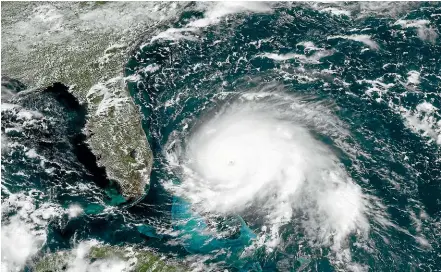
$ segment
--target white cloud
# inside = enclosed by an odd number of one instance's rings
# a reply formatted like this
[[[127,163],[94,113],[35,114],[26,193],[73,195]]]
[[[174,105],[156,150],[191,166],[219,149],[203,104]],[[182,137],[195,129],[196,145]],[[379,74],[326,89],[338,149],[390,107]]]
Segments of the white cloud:
[[[10,218],[8,224],[2,225],[1,237],[2,265],[2,271],[21,271],[29,258],[37,253],[45,241],[46,237],[44,233],[35,233],[18,215]]]
[[[366,45],[371,49],[375,50],[379,49],[379,47],[377,43],[371,39],[371,36],[367,35],[346,35],[348,36],[342,35],[339,35],[335,36],[331,36],[327,38],[328,40],[331,39],[336,39],[338,38],[351,40],[355,41],[360,42]]]

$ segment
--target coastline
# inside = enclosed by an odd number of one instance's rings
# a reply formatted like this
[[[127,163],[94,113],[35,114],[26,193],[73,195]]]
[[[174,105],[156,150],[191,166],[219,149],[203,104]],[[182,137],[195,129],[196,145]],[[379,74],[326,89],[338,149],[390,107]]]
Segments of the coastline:
[[[83,104],[87,104],[88,115],[84,131],[87,143],[96,157],[98,165],[105,168],[108,178],[116,182],[121,189],[121,193],[127,201],[141,198],[148,192],[149,180],[153,157],[147,137],[142,127],[139,107],[135,105],[127,87],[123,73],[124,66],[138,39],[158,19],[143,15],[154,9],[162,16],[171,16],[171,10],[180,8],[164,4],[144,3],[136,6],[137,14],[129,14],[134,10],[133,3],[86,2],[80,3],[20,3],[7,3],[2,5],[2,74],[17,79],[31,88],[43,88],[55,82],[61,82],[69,87],[69,91]],[[22,32],[24,26],[29,33]]]

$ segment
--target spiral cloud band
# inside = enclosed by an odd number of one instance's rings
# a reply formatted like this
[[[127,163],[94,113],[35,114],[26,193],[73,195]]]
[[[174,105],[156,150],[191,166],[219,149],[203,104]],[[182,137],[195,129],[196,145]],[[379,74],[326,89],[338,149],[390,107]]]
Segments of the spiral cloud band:
[[[266,90],[257,92],[248,92],[225,104],[212,115],[205,119],[186,135],[175,137],[182,138],[180,147],[168,151],[167,158],[172,168],[180,173],[182,182],[178,185],[170,185],[170,189],[179,195],[186,198],[200,213],[219,216],[236,214],[245,215],[251,225],[260,225],[260,242],[270,251],[280,243],[281,228],[301,229],[313,244],[331,246],[338,250],[347,236],[353,232],[362,233],[368,231],[369,226],[366,219],[367,201],[358,185],[353,182],[330,147],[318,139],[318,135],[344,134],[344,130],[326,108],[319,103],[284,93],[279,90]]]

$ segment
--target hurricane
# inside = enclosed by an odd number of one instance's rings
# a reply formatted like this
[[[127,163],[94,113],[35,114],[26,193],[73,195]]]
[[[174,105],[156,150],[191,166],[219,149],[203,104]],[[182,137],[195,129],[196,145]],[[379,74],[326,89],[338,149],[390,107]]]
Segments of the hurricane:
[[[182,178],[182,184],[169,188],[189,200],[202,213],[226,215],[237,214],[249,215],[251,222],[261,229],[261,241],[272,251],[279,242],[280,228],[302,229],[315,244],[331,244],[338,249],[343,239],[353,231],[366,232],[369,226],[366,221],[367,199],[360,188],[351,180],[332,149],[316,138],[345,134],[345,130],[334,117],[328,115],[327,107],[310,98],[297,97],[284,93],[282,87],[268,87],[240,94],[231,101],[226,102],[207,117],[201,117],[201,124],[194,124],[195,128],[182,132],[180,137],[170,139],[170,146],[166,153],[171,166]]]
[[[2,267],[7,271],[143,271],[435,271],[440,267],[441,233],[441,57],[441,9],[439,3],[295,3],[283,2],[265,3],[151,3],[148,24],[142,25],[144,13],[130,5],[119,6],[134,23],[111,24],[112,29],[128,28],[123,36],[140,27],[140,32],[107,46],[96,63],[89,63],[101,77],[81,77],[91,85],[80,95],[79,87],[63,83],[65,77],[43,89],[28,88],[12,78],[2,81],[2,169],[2,255]],[[93,6],[94,10],[104,9],[111,21],[119,18],[107,8],[117,4],[105,3]],[[82,26],[94,18],[102,20],[95,13],[78,16]],[[116,63],[118,74],[112,74],[104,67]],[[22,251],[9,249],[14,240],[21,245]],[[51,17],[51,25],[62,17]]]

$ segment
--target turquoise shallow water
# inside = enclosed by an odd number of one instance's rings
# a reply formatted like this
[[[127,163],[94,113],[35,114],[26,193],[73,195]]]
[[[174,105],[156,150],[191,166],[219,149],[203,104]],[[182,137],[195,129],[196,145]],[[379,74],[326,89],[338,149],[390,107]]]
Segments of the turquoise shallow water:
[[[178,29],[179,36],[157,39],[147,36],[140,41],[125,67],[128,89],[143,113],[143,124],[155,157],[149,193],[140,203],[118,205],[118,194],[96,175],[96,169],[85,168],[74,155],[68,139],[63,144],[35,148],[60,166],[55,175],[44,172],[50,165],[38,166],[19,147],[12,152],[2,154],[2,201],[6,201],[9,195],[23,190],[38,189],[42,198],[34,197],[38,207],[49,201],[55,206],[67,207],[72,203],[80,203],[86,212],[73,220],[64,215],[40,227],[47,230],[47,239],[43,250],[55,251],[72,247],[72,242],[95,238],[110,244],[146,246],[190,263],[202,263],[210,270],[255,271],[334,271],[338,270],[403,271],[432,271],[440,268],[441,235],[441,143],[437,143],[441,118],[441,82],[440,39],[441,27],[440,5],[421,5],[403,13],[401,19],[410,24],[420,22],[420,26],[409,26],[395,18],[373,15],[356,19],[319,11],[306,7],[276,7],[266,13],[236,14],[202,28],[184,30],[188,23],[204,17],[204,13],[189,9],[173,22],[168,22],[151,32],[156,35],[171,28]],[[306,208],[314,210],[320,208],[302,199],[294,202],[308,203],[304,210],[299,209],[278,229],[279,242],[271,250],[264,229],[267,223],[265,217],[279,211],[259,202],[237,212],[217,212],[193,201],[197,195],[177,193],[188,182],[182,169],[171,166],[170,156],[178,153],[179,147],[191,145],[192,136],[209,121],[221,116],[246,95],[267,92],[302,101],[294,107],[278,106],[278,100],[258,98],[258,102],[267,105],[273,104],[283,117],[294,111],[306,113],[296,119],[318,143],[330,150],[338,163],[367,200],[363,216],[366,222],[351,221],[356,227],[347,226],[344,215],[336,217],[328,232],[323,224],[304,225],[312,214]],[[69,129],[70,116],[53,117],[54,128]],[[357,210],[358,203],[347,201],[339,209],[350,213]],[[17,141],[34,141],[39,132],[18,136]],[[336,249],[337,236],[346,227],[350,229]],[[62,139],[54,130],[48,133],[48,139]],[[323,232],[331,237],[329,242],[314,233]],[[14,121],[2,116],[2,127]],[[36,110],[43,108],[38,102],[28,106]],[[317,222],[329,222],[318,217]],[[60,130],[59,135],[69,134]],[[178,164],[185,164],[181,157]],[[13,210],[6,217],[15,215]]]

